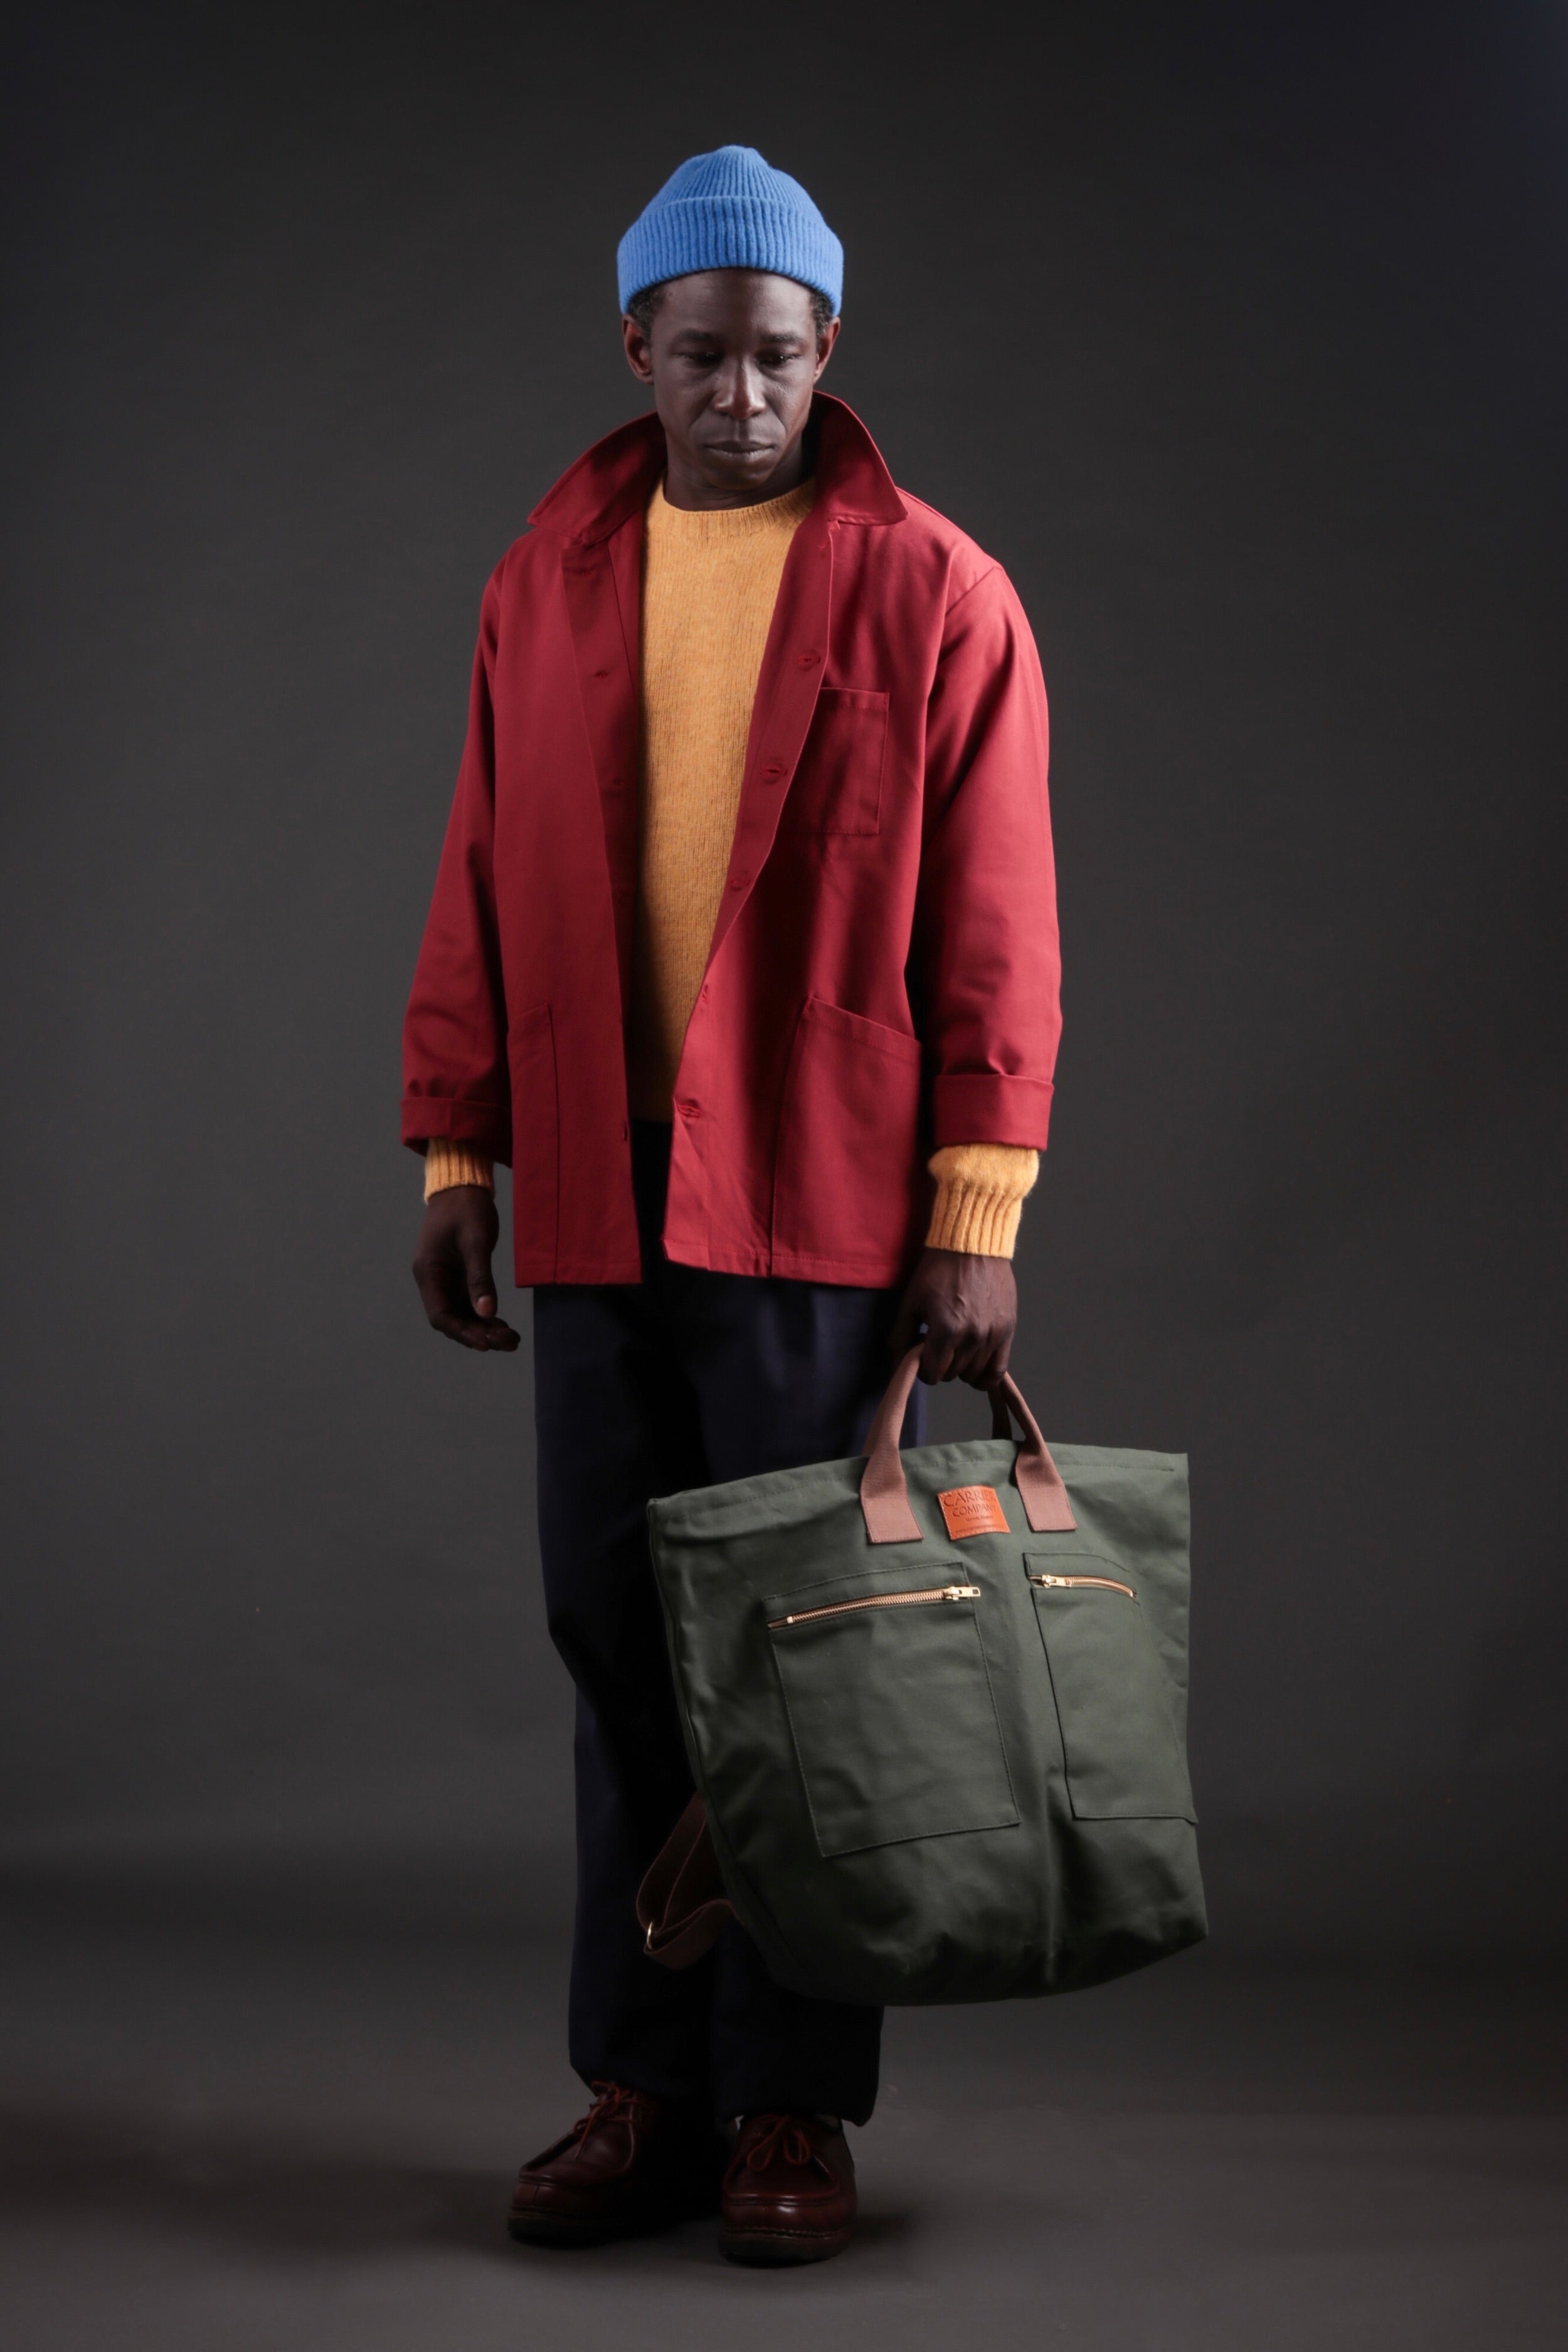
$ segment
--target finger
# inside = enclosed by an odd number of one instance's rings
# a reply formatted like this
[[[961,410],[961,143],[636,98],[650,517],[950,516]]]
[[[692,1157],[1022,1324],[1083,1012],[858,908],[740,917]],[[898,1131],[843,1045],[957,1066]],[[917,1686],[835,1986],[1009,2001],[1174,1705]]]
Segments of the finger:
[[[480,1323],[478,1315],[469,1315],[458,1307],[429,1318],[434,1328],[447,1339],[454,1339],[460,1348],[472,1348],[476,1355],[511,1355],[521,1344],[521,1334],[497,1318]]]
[[[495,1317],[497,1310],[497,1289],[491,1270],[490,1251],[481,1235],[465,1235],[462,1244],[462,1257],[468,1297],[477,1315],[487,1319]]]
[[[485,1348],[490,1352],[512,1352],[521,1345],[521,1333],[497,1317],[480,1323],[475,1326],[483,1335]]]
[[[951,1335],[942,1328],[928,1329],[919,1369],[921,1379],[931,1386],[943,1382],[952,1378],[953,1346]]]
[[[458,1325],[478,1327],[468,1298],[463,1294],[460,1284],[432,1278],[419,1284],[421,1303],[430,1326],[448,1336],[455,1336]]]
[[[889,1349],[901,1358],[913,1346],[920,1336],[920,1317],[915,1307],[907,1298],[900,1307],[889,1334]]]
[[[960,1314],[955,1316],[948,1332],[949,1361],[946,1378],[970,1381],[984,1358],[986,1349],[987,1333],[984,1326],[977,1326],[973,1320]]]
[[[977,1388],[994,1388],[1002,1377],[999,1357],[1005,1355],[1005,1336],[995,1325],[985,1324],[973,1333],[968,1351],[968,1363],[963,1377]]]
[[[468,1314],[448,1308],[444,1308],[431,1315],[429,1319],[433,1328],[460,1345],[480,1350],[488,1349],[489,1327]]]
[[[435,1328],[445,1328],[443,1319],[471,1319],[469,1303],[461,1280],[458,1266],[450,1255],[431,1254],[416,1257],[413,1266],[414,1278],[427,1318]]]

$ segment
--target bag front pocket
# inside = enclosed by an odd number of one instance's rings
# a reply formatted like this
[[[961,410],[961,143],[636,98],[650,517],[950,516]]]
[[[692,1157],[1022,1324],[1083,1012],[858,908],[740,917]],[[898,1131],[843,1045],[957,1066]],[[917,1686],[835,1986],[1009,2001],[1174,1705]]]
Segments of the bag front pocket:
[[[1160,1818],[1195,1819],[1186,1765],[1173,1728],[1165,1676],[1134,1589],[1113,1562],[1086,1552],[1024,1556],[1057,1705],[1070,1803],[1077,1819]]]
[[[939,1560],[894,1587],[826,1600],[822,1585],[770,1600],[768,1627],[819,1852],[826,1858],[922,1837],[1016,1825],[1018,1820],[994,1701],[977,1612],[984,1599],[960,1561]]]

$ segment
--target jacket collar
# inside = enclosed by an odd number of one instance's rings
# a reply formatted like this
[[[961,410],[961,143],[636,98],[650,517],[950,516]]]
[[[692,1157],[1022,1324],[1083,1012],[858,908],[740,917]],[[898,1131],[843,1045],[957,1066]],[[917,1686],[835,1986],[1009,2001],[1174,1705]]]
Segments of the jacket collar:
[[[529,516],[530,524],[587,545],[604,540],[645,507],[665,468],[665,436],[656,415],[649,415],[619,428],[592,446],[562,477]],[[852,409],[835,397],[818,393],[813,398],[812,421],[817,432],[816,516],[822,521],[892,524],[905,520],[906,509],[871,436]]]

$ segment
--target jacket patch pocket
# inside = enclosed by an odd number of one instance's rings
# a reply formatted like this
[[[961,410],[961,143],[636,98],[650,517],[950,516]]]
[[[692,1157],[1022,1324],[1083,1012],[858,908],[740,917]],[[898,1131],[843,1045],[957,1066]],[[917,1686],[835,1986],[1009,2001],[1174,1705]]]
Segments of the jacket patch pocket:
[[[1057,1707],[1072,1812],[1079,1820],[1165,1817],[1196,1821],[1186,1764],[1174,1731],[1166,1676],[1128,1572],[1100,1555],[1055,1552],[1024,1556]]]
[[[891,1281],[913,1238],[910,1228],[916,1206],[922,1053],[916,1037],[814,997],[802,1009],[786,1079],[775,1165],[773,1244],[779,1255],[863,1265],[868,1284]]]
[[[886,691],[822,687],[812,722],[781,816],[781,829],[828,835],[874,835],[879,832],[889,701]]]
[[[821,1584],[768,1601],[769,1632],[818,1847],[825,1858],[944,1833],[1014,1826],[1019,1822],[993,1696],[980,1621],[985,1603],[962,1560],[940,1557],[909,1567],[860,1592]]]

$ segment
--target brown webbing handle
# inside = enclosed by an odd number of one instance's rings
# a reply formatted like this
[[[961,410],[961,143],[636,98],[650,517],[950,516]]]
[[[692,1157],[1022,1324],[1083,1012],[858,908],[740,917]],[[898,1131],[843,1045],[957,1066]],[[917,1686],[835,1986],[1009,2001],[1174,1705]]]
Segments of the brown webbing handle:
[[[923,1540],[923,1535],[911,1509],[898,1441],[922,1349],[916,1345],[903,1358],[878,1409],[868,1437],[859,1497],[868,1538],[874,1544]],[[1008,1437],[1014,1418],[1025,1435],[1015,1464],[1015,1480],[1033,1532],[1073,1532],[1077,1525],[1064,1484],[1033,1414],[1009,1375],[989,1391],[994,1437]]]
[[[644,1931],[646,1956],[674,1971],[692,1965],[711,1948],[726,1920],[735,1916],[727,1897],[708,1829],[705,1805],[700,1796],[694,1794],[642,1879],[637,1900],[637,1919]]]
[[[905,1412],[916,1379],[922,1348],[919,1344],[909,1350],[900,1363],[876,1412],[866,1443],[866,1466],[861,1479],[860,1502],[869,1540],[874,1544],[922,1540],[922,1532],[910,1508],[899,1444]]]
[[[1009,1436],[1009,1413],[1026,1435],[1015,1462],[1015,1481],[1033,1532],[1075,1532],[1077,1524],[1064,1483],[1031,1410],[1009,1374],[990,1393],[994,1436]]]

